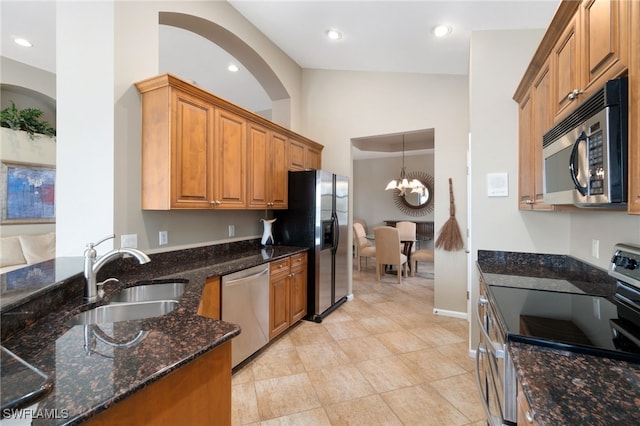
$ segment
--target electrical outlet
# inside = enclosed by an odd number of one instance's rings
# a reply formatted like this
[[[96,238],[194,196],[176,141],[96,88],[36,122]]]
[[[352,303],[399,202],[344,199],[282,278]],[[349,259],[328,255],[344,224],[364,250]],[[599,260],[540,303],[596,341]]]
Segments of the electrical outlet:
[[[235,225],[229,225],[228,228],[228,236],[231,237],[235,236]]]
[[[168,244],[168,231],[159,231],[159,245],[164,245]]]
[[[593,239],[592,242],[592,257],[596,258],[597,260],[599,257],[599,240],[595,239]]]
[[[129,234],[125,235],[121,235],[121,247],[137,248],[137,234]]]

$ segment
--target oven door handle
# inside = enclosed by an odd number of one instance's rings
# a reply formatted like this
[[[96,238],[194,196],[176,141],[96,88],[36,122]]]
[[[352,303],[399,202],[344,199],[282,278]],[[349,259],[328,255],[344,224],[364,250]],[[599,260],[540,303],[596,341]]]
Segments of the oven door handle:
[[[485,324],[480,316],[480,309],[483,305],[488,307],[489,303],[488,299],[484,296],[480,295],[477,306],[476,314],[478,322],[480,326],[481,332],[485,338],[487,344],[489,348],[496,358],[505,359],[504,346],[492,341],[486,329],[486,325]]]
[[[578,181],[578,177],[579,169],[576,164],[576,160],[579,160],[577,156],[579,146],[580,142],[587,142],[587,137],[584,131],[583,131],[576,140],[573,146],[570,156],[570,160],[569,164],[570,174],[576,190],[578,190],[582,196],[586,196],[588,188],[584,186]]]
[[[504,426],[504,422],[501,415],[496,416],[491,413],[491,409],[488,400],[489,395],[485,391],[480,373],[480,359],[482,354],[487,355],[487,350],[480,341],[477,348],[475,359],[476,381],[481,398],[483,407],[487,417],[487,423],[491,426]]]

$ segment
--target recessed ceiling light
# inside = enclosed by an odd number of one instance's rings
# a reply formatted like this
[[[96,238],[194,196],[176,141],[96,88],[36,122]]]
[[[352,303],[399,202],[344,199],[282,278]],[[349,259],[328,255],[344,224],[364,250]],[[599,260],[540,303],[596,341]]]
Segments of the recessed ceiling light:
[[[230,64],[227,69],[231,72],[237,72],[239,71],[239,67],[234,64]]]
[[[19,45],[25,47],[32,47],[33,45],[31,42],[26,39],[17,37],[15,39],[14,37],[14,42]]]
[[[339,31],[335,29],[330,29],[326,31],[326,33],[327,37],[332,40],[338,40],[342,38],[342,33]]]
[[[446,25],[439,25],[433,28],[433,32],[436,37],[443,37],[451,33],[452,32],[452,28],[450,26]]]

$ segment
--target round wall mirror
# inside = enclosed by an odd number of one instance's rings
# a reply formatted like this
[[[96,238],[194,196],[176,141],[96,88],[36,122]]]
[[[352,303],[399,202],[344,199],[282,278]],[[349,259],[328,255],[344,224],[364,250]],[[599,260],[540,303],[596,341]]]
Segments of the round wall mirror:
[[[397,190],[392,191],[395,204],[403,213],[413,216],[423,216],[430,212],[432,212],[434,207],[433,198],[433,177],[427,173],[423,172],[410,172],[406,174],[407,179],[418,179],[425,187],[425,191],[422,193],[417,193],[407,192],[402,194]]]

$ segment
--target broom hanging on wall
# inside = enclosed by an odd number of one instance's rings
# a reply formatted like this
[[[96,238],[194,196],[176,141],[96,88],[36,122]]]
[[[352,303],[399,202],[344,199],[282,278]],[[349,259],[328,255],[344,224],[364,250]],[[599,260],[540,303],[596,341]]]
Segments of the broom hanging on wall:
[[[444,249],[446,251],[456,251],[463,248],[463,242],[458,223],[455,217],[455,207],[452,183],[452,179],[449,178],[450,208],[450,216],[449,218],[439,231],[439,235],[435,243],[435,247]]]

